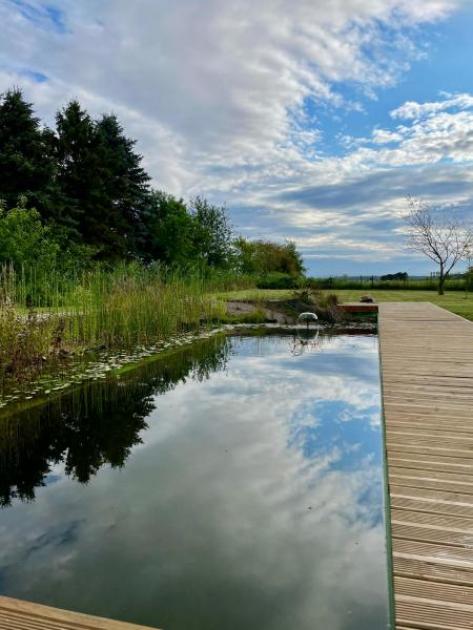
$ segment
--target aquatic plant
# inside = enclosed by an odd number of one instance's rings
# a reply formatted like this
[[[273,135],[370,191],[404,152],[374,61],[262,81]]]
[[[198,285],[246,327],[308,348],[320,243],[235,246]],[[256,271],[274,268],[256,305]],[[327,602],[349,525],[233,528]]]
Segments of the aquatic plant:
[[[66,277],[54,274],[45,277],[31,269],[16,273],[10,265],[0,268],[0,388],[9,379],[26,379],[39,372],[53,359],[61,361],[95,351],[117,349],[127,351],[140,346],[146,346],[180,333],[196,330],[207,322],[219,321],[224,315],[224,304],[210,296],[210,290],[220,289],[229,283],[229,276],[210,278],[196,272],[191,273],[173,272],[156,265],[146,267],[137,263],[129,264],[123,263],[112,269],[98,267],[92,271]]]

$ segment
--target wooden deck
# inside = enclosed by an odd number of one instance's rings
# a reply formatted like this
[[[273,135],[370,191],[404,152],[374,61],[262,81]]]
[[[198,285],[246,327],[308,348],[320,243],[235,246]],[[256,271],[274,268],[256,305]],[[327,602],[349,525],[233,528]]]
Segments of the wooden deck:
[[[379,306],[380,345],[388,470],[396,626],[396,630],[460,630],[473,629],[473,323],[429,303],[386,303]]]
[[[145,627],[67,611],[5,597],[0,597],[0,630],[7,630],[154,630]]]

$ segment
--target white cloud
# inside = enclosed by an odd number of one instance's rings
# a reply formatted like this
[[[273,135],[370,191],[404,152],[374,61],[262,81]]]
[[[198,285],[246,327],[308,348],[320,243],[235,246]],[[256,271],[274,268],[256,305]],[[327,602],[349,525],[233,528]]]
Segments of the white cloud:
[[[398,142],[402,139],[402,135],[398,132],[394,132],[389,130],[376,128],[373,132],[372,141],[376,144],[388,144],[394,142]]]
[[[398,108],[392,111],[391,115],[394,119],[398,118],[403,119],[412,119],[417,120],[449,109],[456,108],[460,110],[469,109],[473,108],[473,95],[466,93],[452,95],[446,94],[444,99],[434,102],[419,103],[414,101],[408,101]]]
[[[397,29],[443,16],[452,3],[427,0],[420,7],[404,0],[356,0],[316,2],[312,0],[266,0],[256,3],[247,0],[225,3],[212,0],[174,2],[170,0],[128,2],[120,0],[98,4],[92,0],[79,3],[68,0],[55,4],[63,13],[66,32],[50,30],[42,19],[30,20],[8,3],[1,8],[3,54],[13,62],[5,86],[23,69],[40,71],[48,77],[50,86],[27,84],[31,93],[49,111],[74,94],[81,96],[92,110],[113,109],[121,114],[131,131],[138,135],[145,154],[160,156],[149,160],[157,182],[186,190],[191,183],[184,173],[191,171],[197,181],[208,167],[273,165],[279,160],[285,169],[292,160],[300,160],[305,131],[294,124],[306,96],[340,106],[344,101],[333,86],[335,82],[354,81],[368,89],[392,82],[407,60],[400,52],[386,57],[385,63],[373,62],[366,48],[381,49],[386,42],[377,24],[391,25],[394,34]],[[164,176],[160,167],[172,160],[174,177]],[[30,1],[29,6],[41,7],[40,1]],[[170,151],[173,140],[181,150]]]
[[[411,34],[418,25],[444,18],[461,3],[453,0],[344,0],[271,0],[222,2],[218,0],[146,0],[106,2],[62,0],[48,3],[61,12],[59,25],[39,0],[1,3],[0,18],[2,24],[0,90],[19,83],[38,107],[39,114],[50,122],[56,108],[75,96],[94,114],[115,110],[131,136],[136,137],[148,169],[157,184],[179,195],[205,194],[232,207],[253,208],[250,221],[234,221],[249,234],[264,234],[279,238],[290,236],[303,243],[297,230],[318,228],[322,221],[333,227],[331,250],[359,238],[361,247],[370,242],[369,232],[350,234],[345,231],[367,213],[376,214],[380,207],[367,202],[365,208],[331,212],[328,218],[318,205],[284,204],[277,199],[279,193],[317,185],[350,184],[378,170],[429,164],[444,159],[459,161],[467,159],[472,147],[471,94],[445,95],[437,103],[406,103],[392,112],[392,118],[406,123],[393,129],[374,129],[371,139],[350,139],[341,158],[322,154],[320,121],[304,107],[312,99],[320,110],[362,109],[360,99],[372,97],[379,86],[393,85],[419,54]],[[357,86],[358,100],[347,99],[340,87],[347,83]],[[30,71],[43,73],[48,81],[36,82]],[[406,193],[400,189],[398,199]]]

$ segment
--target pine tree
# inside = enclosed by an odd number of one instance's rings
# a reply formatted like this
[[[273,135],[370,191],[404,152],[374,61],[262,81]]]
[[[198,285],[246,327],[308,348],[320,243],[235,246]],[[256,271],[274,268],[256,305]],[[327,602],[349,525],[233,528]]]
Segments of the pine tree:
[[[107,259],[136,256],[142,229],[142,214],[147,198],[149,177],[141,166],[141,156],[134,152],[134,141],[127,138],[115,116],[104,116],[97,123],[81,108],[78,102],[73,101],[57,115],[57,153],[59,161],[59,179],[65,216],[69,217],[82,241],[97,248],[100,257]]]
[[[87,221],[86,216],[90,210],[91,192],[96,181],[96,161],[94,153],[94,128],[92,120],[86,112],[82,110],[77,101],[73,101],[56,115],[57,132],[56,151],[58,162],[58,181],[61,192],[62,212],[64,219],[75,231],[77,236],[82,236],[87,243],[91,242],[85,229]]]
[[[103,181],[104,193],[109,208],[106,219],[106,225],[109,242],[110,255],[131,256],[143,249],[144,233],[144,212],[148,202],[150,194],[148,184],[150,178],[141,165],[142,156],[134,151],[136,141],[125,137],[122,127],[114,115],[104,115],[98,122],[96,127],[99,145],[100,173]]]
[[[25,203],[37,209],[43,218],[50,219],[54,213],[54,199],[56,194],[55,179],[55,165],[52,153],[52,134],[50,130],[42,129],[38,118],[34,116],[32,105],[25,100],[20,89],[6,91],[0,99],[0,196],[6,208],[10,209],[16,206],[20,195],[25,198]]]

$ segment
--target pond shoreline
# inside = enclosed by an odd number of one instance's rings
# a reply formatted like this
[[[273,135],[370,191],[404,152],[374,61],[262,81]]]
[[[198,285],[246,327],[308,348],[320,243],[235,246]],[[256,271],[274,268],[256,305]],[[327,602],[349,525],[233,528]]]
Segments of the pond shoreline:
[[[138,368],[146,363],[162,360],[185,348],[219,335],[231,336],[246,335],[264,335],[307,331],[307,325],[272,323],[235,323],[218,326],[214,328],[176,335],[147,347],[142,346],[131,352],[101,352],[97,358],[84,362],[72,358],[70,364],[62,366],[64,370],[60,376],[51,376],[50,380],[46,374],[28,383],[13,385],[10,393],[0,398],[0,421],[11,414],[24,411],[44,404],[86,383],[112,378],[119,378],[123,375]],[[309,331],[318,331],[324,334],[375,334],[377,330],[376,324],[369,322],[345,322],[332,324],[322,323],[310,327]]]

